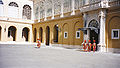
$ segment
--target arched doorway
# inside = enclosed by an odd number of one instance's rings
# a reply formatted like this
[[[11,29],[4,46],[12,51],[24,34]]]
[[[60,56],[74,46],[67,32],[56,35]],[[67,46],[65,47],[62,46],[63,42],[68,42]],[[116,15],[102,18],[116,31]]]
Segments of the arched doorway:
[[[90,39],[92,44],[94,39],[96,42],[94,43],[98,44],[99,42],[99,34],[100,34],[99,30],[100,32],[99,27],[99,23],[95,20],[91,20],[88,26],[90,28],[89,39],[89,41]],[[97,50],[97,49],[96,48],[96,50]]]
[[[58,25],[55,25],[54,28],[54,36],[52,37],[54,37],[53,41],[54,43],[58,43]]]
[[[46,28],[46,45],[49,46],[50,36],[50,29],[48,25]]]
[[[34,42],[36,42],[36,38],[37,32],[36,28],[34,28]]]
[[[29,28],[25,27],[24,29],[23,27],[22,34],[22,38],[25,38],[25,41],[29,41]]]
[[[43,30],[42,27],[40,27],[39,32],[39,37],[42,43]]]
[[[12,26],[11,25],[8,29],[8,37],[10,37],[11,39],[11,36],[13,41],[17,40],[16,39],[16,27]]]
[[[1,37],[2,29],[0,25],[0,27],[0,40],[1,42]]]

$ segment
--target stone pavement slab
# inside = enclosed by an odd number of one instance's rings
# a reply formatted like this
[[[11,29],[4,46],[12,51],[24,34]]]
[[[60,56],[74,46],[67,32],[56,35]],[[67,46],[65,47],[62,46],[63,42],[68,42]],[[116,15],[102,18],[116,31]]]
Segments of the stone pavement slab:
[[[96,53],[90,52],[83,52],[78,50],[72,49],[67,49],[60,47],[55,47],[43,46],[40,48],[33,48],[36,46],[32,44],[32,45],[27,44],[23,45],[24,44],[20,45],[20,44],[15,45],[11,44],[13,45],[8,44],[10,45],[4,44],[5,45],[0,44],[0,68],[120,68],[120,54],[107,53],[103,53],[95,52]]]

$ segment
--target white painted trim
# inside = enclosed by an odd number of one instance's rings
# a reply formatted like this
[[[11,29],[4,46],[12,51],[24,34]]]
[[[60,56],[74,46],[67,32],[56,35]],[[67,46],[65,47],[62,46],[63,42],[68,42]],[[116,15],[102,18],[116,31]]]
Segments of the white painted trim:
[[[79,39],[80,37],[80,31],[76,31],[76,39]],[[79,37],[77,37],[77,33],[79,33]]]
[[[68,32],[64,32],[64,38],[68,38]],[[65,33],[67,33],[67,37],[65,37]]]
[[[119,39],[119,29],[112,29],[111,38],[114,39]],[[118,31],[118,37],[114,37],[114,35],[113,31]]]

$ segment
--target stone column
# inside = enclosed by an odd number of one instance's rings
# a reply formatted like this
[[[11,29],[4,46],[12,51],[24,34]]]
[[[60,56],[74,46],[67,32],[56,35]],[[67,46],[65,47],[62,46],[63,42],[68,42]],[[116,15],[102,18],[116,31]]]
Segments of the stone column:
[[[63,17],[64,16],[63,11],[63,5],[64,1],[62,0],[61,1],[61,13],[60,17]]]
[[[71,15],[75,15],[75,9],[74,8],[75,4],[75,0],[72,0],[72,11]]]
[[[48,20],[47,19],[47,8],[46,4],[48,3],[45,3],[44,6],[45,12],[45,16],[44,21]]]
[[[105,45],[106,47],[105,40],[105,28],[106,16],[106,9],[101,9],[99,13],[99,18],[100,16],[99,20],[100,18],[100,41],[98,45],[99,47],[99,51],[103,52],[107,52],[106,51]]]
[[[31,20],[34,20],[34,6],[31,6],[32,10],[31,11]],[[34,5],[33,1],[32,4],[33,5]]]
[[[52,0],[52,19],[54,19],[54,1]]]

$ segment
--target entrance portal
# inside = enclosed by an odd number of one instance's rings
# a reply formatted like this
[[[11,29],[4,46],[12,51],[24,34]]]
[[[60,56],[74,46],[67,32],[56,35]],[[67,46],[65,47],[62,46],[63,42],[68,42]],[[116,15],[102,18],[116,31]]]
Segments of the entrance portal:
[[[49,46],[50,34],[50,29],[48,25],[46,28],[46,45]]]
[[[92,20],[89,24],[88,27],[90,28],[90,32],[89,35],[90,33],[89,38],[90,38],[89,41],[90,39],[92,44],[93,44],[93,40],[95,40],[95,43],[98,44],[99,42],[99,25],[97,21],[96,20]],[[96,49],[97,51],[97,46]]]

